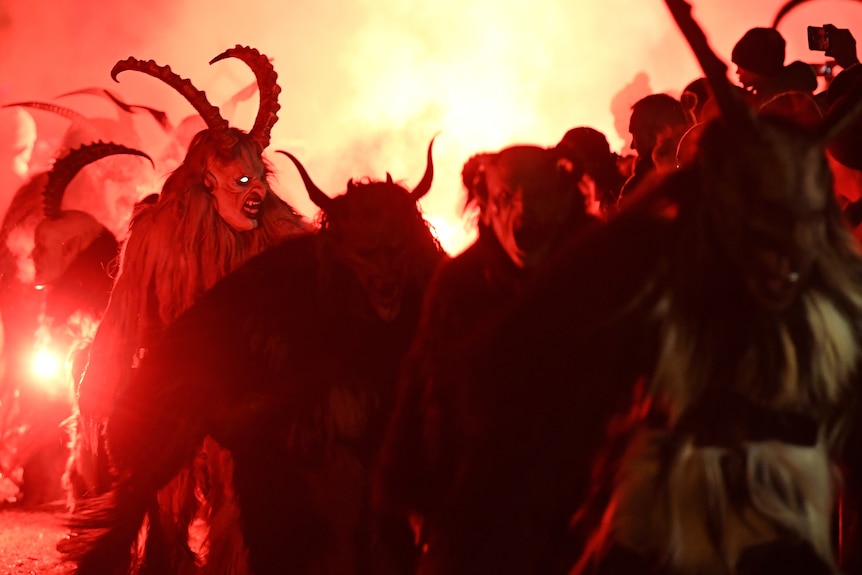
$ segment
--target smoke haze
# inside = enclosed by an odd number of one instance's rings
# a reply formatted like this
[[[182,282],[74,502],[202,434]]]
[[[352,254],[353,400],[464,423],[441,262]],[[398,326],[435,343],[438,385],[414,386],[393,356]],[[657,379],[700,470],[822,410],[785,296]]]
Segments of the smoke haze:
[[[318,185],[333,195],[343,192],[349,177],[384,178],[386,171],[412,188],[423,173],[427,142],[439,132],[435,147],[436,179],[423,207],[438,227],[445,245],[456,252],[467,239],[459,221],[463,195],[459,171],[470,155],[516,143],[555,144],[569,128],[586,124],[604,132],[615,150],[625,149],[627,117],[615,119],[611,103],[624,112],[637,98],[651,91],[677,94],[701,73],[661,0],[438,0],[422,2],[407,0],[151,0],[144,5],[136,0],[52,0],[46,1],[0,0],[0,104],[26,100],[55,101],[90,115],[116,116],[117,111],[104,100],[79,96],[54,99],[65,92],[91,87],[110,88],[129,102],[163,109],[175,124],[194,112],[180,95],[153,78],[127,71],[116,85],[108,74],[114,63],[130,56],[169,65],[221,105],[254,79],[250,71],[237,59],[208,65],[209,59],[235,44],[249,45],[272,57],[283,93],[269,157],[276,169],[278,193],[308,216],[315,214],[288,159],[271,151],[288,149],[304,162]],[[714,50],[727,61],[734,43],[752,26],[769,26],[782,0],[692,0],[694,15],[704,29]],[[824,55],[807,50],[805,26],[831,23],[862,36],[862,4],[845,0],[810,1],[789,14],[779,28],[787,40],[788,61],[824,62]],[[58,140],[68,121],[34,110],[41,138]],[[257,97],[239,104],[229,120],[238,127],[249,128],[257,110]],[[145,149],[158,132],[149,117],[136,116]],[[736,81],[732,64],[728,76]]]

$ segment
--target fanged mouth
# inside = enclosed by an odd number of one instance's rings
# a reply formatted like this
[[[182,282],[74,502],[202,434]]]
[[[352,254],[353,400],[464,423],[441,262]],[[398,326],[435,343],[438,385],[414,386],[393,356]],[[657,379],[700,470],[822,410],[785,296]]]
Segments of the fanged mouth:
[[[257,194],[250,194],[245,200],[242,207],[243,214],[250,219],[256,219],[260,213],[262,205],[262,198]]]

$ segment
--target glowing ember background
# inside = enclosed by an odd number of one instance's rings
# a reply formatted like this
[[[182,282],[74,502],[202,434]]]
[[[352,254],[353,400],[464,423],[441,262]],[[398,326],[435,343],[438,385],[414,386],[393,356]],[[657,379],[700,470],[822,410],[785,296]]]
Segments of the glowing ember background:
[[[223,103],[253,79],[246,66],[234,59],[208,66],[209,59],[234,44],[252,45],[273,58],[282,86],[280,121],[274,131],[272,149],[289,149],[302,159],[319,185],[333,194],[342,192],[349,177],[383,178],[388,171],[412,187],[422,174],[426,142],[439,131],[435,154],[438,177],[423,207],[438,227],[445,245],[455,253],[467,242],[461,223],[461,166],[471,154],[520,142],[554,145],[571,126],[590,125],[604,132],[616,150],[624,149],[629,105],[648,92],[666,91],[675,95],[700,72],[661,0],[436,0],[428,3],[403,0],[152,0],[144,5],[137,0],[55,0],[51,2],[0,1],[0,103],[31,99],[49,100],[68,91],[93,86],[109,87],[129,101],[163,108],[176,123],[192,110],[176,92],[143,74],[125,73],[115,85],[108,73],[115,61],[131,56],[166,64],[207,92],[214,104]],[[752,26],[769,26],[783,0],[693,0],[694,12],[717,52],[727,60],[734,43]],[[841,0],[811,1],[792,12],[779,27],[788,42],[788,58],[823,63],[824,55],[807,50],[805,26],[829,23],[850,29],[862,40],[862,4]],[[278,192],[306,215],[314,215],[293,168],[284,156],[269,153],[278,174]],[[61,102],[89,114],[117,114],[106,103],[78,97]],[[42,138],[57,138],[67,123],[34,111]],[[247,129],[256,113],[257,97],[239,105],[231,121]],[[143,117],[136,119],[146,143],[154,124]]]

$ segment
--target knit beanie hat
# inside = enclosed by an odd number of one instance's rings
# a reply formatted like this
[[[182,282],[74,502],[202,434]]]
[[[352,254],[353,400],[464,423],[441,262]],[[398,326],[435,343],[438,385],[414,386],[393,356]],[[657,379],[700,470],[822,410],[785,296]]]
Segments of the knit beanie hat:
[[[742,68],[762,75],[774,75],[784,67],[786,41],[775,28],[752,28],[738,42],[732,50],[732,61]]]

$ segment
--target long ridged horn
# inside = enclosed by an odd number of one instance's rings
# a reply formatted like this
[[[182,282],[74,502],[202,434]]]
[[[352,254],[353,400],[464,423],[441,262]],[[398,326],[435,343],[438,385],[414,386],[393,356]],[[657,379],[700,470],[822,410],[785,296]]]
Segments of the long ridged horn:
[[[130,70],[142,72],[161,80],[183,95],[186,99],[203,118],[208,128],[223,135],[224,143],[229,146],[235,144],[235,138],[230,137],[228,132],[229,124],[221,115],[218,108],[210,103],[207,98],[205,92],[201,91],[194,87],[190,80],[182,78],[171,70],[169,66],[160,66],[154,60],[142,61],[130,56],[127,60],[117,62],[111,70],[111,77],[116,82],[120,81],[116,78],[120,72]]]
[[[4,108],[16,106],[25,107],[51,112],[57,114],[74,122],[80,122],[85,123],[90,122],[88,118],[82,114],[69,108],[50,103],[34,101],[26,101],[7,104],[2,106]]]
[[[169,131],[171,127],[167,114],[163,111],[146,106],[127,103],[114,93],[109,90],[102,88],[93,87],[76,90],[59,95],[57,98],[62,98],[77,95],[93,95],[107,98],[123,111],[132,114],[137,113],[138,110],[143,110],[149,113],[153,118],[164,130]]]
[[[262,149],[268,148],[271,131],[278,119],[277,113],[280,108],[278,97],[282,89],[277,85],[277,74],[269,58],[253,48],[238,45],[233,48],[226,50],[211,60],[211,64],[230,57],[237,58],[246,63],[255,75],[257,82],[260,100],[258,113],[253,126],[249,133],[252,139],[258,142]]]
[[[53,219],[60,217],[62,200],[67,186],[83,167],[107,156],[119,154],[131,154],[147,158],[154,167],[154,161],[144,152],[113,143],[100,141],[92,144],[87,144],[73,150],[55,162],[49,173],[43,194],[43,202],[44,214],[46,218]]]
[[[436,138],[436,134],[431,140],[428,147],[426,169],[422,178],[415,188],[411,192],[411,196],[416,202],[429,192],[433,181],[434,171],[432,153],[433,143]]]
[[[333,204],[332,198],[330,197],[318,187],[314,183],[311,179],[307,171],[297,158],[288,152],[281,150],[275,150],[279,153],[283,154],[291,159],[299,172],[311,201],[325,212],[331,208]]]
[[[691,5],[684,0],[664,0],[678,26],[689,44],[705,75],[711,87],[722,116],[726,122],[736,125],[753,125],[754,119],[753,112],[735,90],[727,77],[727,66],[712,50],[703,31],[691,15]]]

